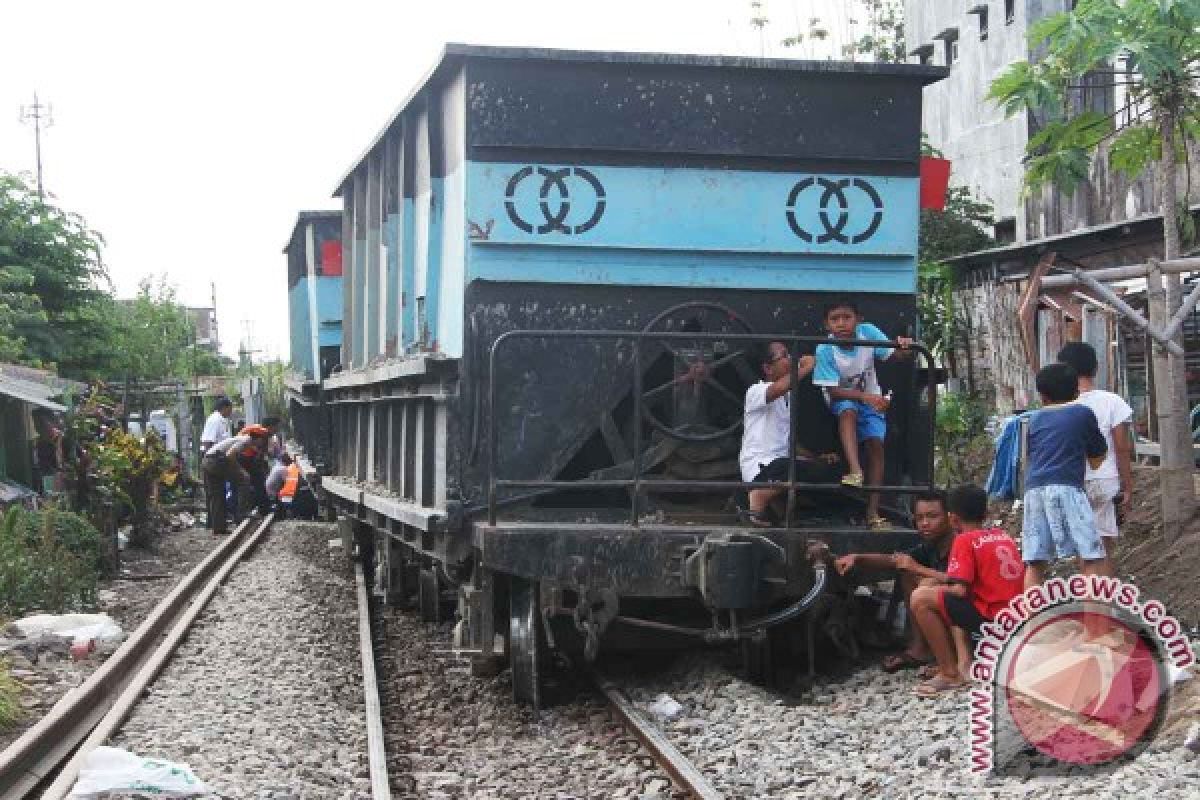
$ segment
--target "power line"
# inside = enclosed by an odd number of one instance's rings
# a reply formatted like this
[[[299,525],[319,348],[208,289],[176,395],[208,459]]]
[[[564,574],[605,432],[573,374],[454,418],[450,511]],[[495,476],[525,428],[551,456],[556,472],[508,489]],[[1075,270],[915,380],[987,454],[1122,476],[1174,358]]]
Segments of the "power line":
[[[33,104],[21,106],[20,120],[27,125],[31,120],[35,130],[36,173],[39,199],[44,202],[44,195],[41,138],[43,129],[53,126],[52,105],[40,103],[37,93],[35,92],[33,98]]]

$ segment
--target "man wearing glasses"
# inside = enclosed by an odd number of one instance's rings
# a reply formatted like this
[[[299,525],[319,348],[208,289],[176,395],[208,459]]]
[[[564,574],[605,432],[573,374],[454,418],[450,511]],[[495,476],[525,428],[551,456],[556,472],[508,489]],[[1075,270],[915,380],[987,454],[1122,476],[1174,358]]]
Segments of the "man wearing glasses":
[[[742,479],[747,482],[786,481],[788,477],[788,448],[790,425],[790,398],[794,380],[802,380],[812,372],[815,364],[813,356],[800,356],[795,366],[785,343],[772,340],[760,353],[759,359],[764,379],[748,388],[745,397],[743,438],[739,459]],[[769,508],[771,501],[786,491],[782,487],[753,489],[749,491],[748,522],[757,527],[771,527],[773,523]],[[798,469],[796,479],[805,480],[803,473]]]

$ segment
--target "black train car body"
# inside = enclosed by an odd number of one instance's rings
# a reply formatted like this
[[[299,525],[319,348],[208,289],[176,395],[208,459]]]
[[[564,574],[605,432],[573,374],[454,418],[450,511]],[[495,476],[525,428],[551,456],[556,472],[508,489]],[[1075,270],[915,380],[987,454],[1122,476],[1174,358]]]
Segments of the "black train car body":
[[[869,532],[843,508],[798,502],[787,527],[763,530],[742,526],[733,512],[743,393],[759,376],[746,335],[801,337],[808,353],[823,334],[822,308],[833,296],[851,296],[866,317],[892,336],[914,333],[921,89],[945,73],[929,67],[648,54],[553,51],[452,45],[340,183],[345,259],[342,370],[324,382],[335,447],[325,495],[365,544],[373,541],[379,589],[395,597],[416,590],[426,615],[438,613],[437,594],[457,586],[463,645],[483,654],[508,650],[519,695],[532,700],[541,637],[565,621],[588,655],[623,632],[733,639],[761,634],[770,610],[802,609],[819,588],[808,547],[821,541],[834,552],[887,551],[916,537],[902,525],[887,533]],[[930,480],[929,396],[919,389],[925,370],[884,364],[880,378],[894,393],[887,441],[889,486],[920,485]],[[836,449],[833,421],[818,390],[808,384],[796,393],[797,437],[814,449]],[[699,629],[675,623],[693,613],[704,619]],[[682,378],[702,362],[700,379]]]

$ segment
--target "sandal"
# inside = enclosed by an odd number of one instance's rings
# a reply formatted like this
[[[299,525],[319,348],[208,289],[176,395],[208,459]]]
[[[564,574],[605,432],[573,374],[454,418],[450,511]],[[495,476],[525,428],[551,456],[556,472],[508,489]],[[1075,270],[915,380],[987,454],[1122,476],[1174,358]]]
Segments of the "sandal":
[[[904,670],[920,668],[928,663],[916,658],[906,651],[902,651],[898,653],[893,653],[885,657],[881,665],[884,672],[889,674],[898,672]]]
[[[751,526],[762,528],[770,528],[775,526],[769,511],[755,511],[751,510],[744,512],[744,518]]]
[[[864,477],[863,473],[848,473],[841,478],[841,484],[848,487],[855,488],[862,488],[864,481]]]
[[[967,687],[968,683],[960,679],[956,680],[948,679],[939,674],[917,686],[914,691],[917,696],[925,698],[931,698],[941,694],[958,690]]]

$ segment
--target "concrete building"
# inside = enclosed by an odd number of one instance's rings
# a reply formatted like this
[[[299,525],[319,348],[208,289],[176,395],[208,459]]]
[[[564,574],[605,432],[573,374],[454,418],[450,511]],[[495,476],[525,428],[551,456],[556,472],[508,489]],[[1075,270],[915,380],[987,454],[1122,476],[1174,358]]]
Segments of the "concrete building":
[[[952,161],[951,182],[994,204],[998,247],[950,259],[959,281],[958,301],[967,329],[961,349],[950,359],[951,385],[978,393],[1004,414],[1037,403],[1032,371],[1052,358],[1064,341],[1079,338],[1093,343],[1102,359],[1102,383],[1126,395],[1134,406],[1138,434],[1154,437],[1144,336],[1123,322],[1109,305],[1085,290],[1039,293],[1034,313],[1033,352],[1029,352],[1018,330],[1018,304],[1035,264],[1043,260],[1055,268],[1088,269],[1137,264],[1162,256],[1161,179],[1153,167],[1133,180],[1110,171],[1105,149],[1095,156],[1088,181],[1069,193],[1052,186],[1027,194],[1022,193],[1025,146],[1040,124],[1033,114],[1006,119],[1002,110],[986,98],[991,82],[1013,62],[1038,57],[1028,48],[1027,31],[1036,21],[1074,6],[1073,0],[909,0],[905,3],[907,48],[913,61],[951,67],[949,77],[924,89],[923,126],[930,143]],[[1111,73],[1098,73],[1085,78],[1068,102],[1074,111],[1093,110],[1112,115],[1119,126],[1138,114]],[[1200,401],[1200,319],[1194,313],[1184,324],[1191,402]],[[1190,182],[1180,166],[1179,186],[1200,184],[1200,152],[1193,141]],[[1128,302],[1138,307],[1145,303],[1140,285],[1125,286]],[[1111,68],[1126,69],[1120,59]]]
[[[993,203],[996,220],[995,236],[1002,243],[1031,241],[1159,213],[1159,180],[1153,169],[1133,180],[1110,171],[1106,152],[1094,159],[1089,181],[1069,194],[1051,186],[1023,198],[1023,158],[1029,137],[1037,132],[1038,120],[1028,114],[1006,119],[1002,110],[985,98],[991,83],[1012,62],[1037,56],[1028,50],[1027,35],[1031,23],[1074,6],[1073,0],[908,0],[905,4],[907,49],[912,61],[951,67],[949,78],[925,88],[922,125],[930,143],[952,161],[952,184],[969,188],[975,196]],[[1114,115],[1120,124],[1136,112],[1110,74],[1097,74],[1085,79],[1070,101],[1075,110],[1089,109]],[[1200,186],[1200,170],[1193,169],[1193,181]],[[1112,67],[1124,69],[1123,60]]]

